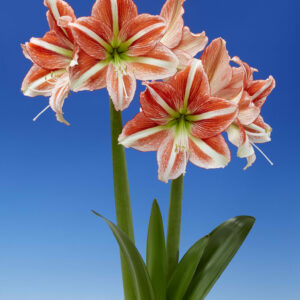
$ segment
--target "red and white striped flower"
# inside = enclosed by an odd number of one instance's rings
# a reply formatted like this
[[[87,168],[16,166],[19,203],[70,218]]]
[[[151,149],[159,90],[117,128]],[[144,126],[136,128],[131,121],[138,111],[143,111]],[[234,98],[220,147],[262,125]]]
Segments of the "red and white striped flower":
[[[44,4],[48,7],[47,17],[50,29],[50,31],[45,34],[43,38],[32,38],[29,43],[22,45],[25,56],[31,60],[34,64],[24,79],[21,90],[26,96],[33,97],[40,95],[50,97],[49,105],[56,114],[57,120],[68,125],[68,123],[63,117],[62,107],[65,99],[68,95],[70,90],[69,68],[76,64],[76,54],[72,32],[66,25],[69,22],[74,22],[76,19],[73,9],[64,1],[60,0],[45,0]]]
[[[175,74],[177,69],[178,61],[176,56],[165,46],[159,42],[164,34],[166,27],[164,19],[159,16],[153,16],[146,14],[138,15],[136,6],[132,0],[97,0],[92,9],[91,17],[86,17],[80,18],[75,22],[70,25],[75,39],[79,46],[84,52],[79,55],[78,65],[71,69],[71,88],[75,91],[100,89],[106,87],[113,102],[116,110],[123,110],[128,107],[133,98],[136,88],[136,79],[143,80],[153,80],[166,78]]]
[[[265,80],[253,80],[253,72],[257,70],[242,62],[239,58],[235,57],[231,60],[226,49],[226,42],[220,38],[211,41],[211,44],[206,48],[201,57],[203,63],[204,69],[208,76],[212,95],[218,97],[232,101],[238,105],[238,115],[236,120],[227,130],[228,136],[230,141],[239,148],[237,153],[240,158],[247,158],[248,162],[245,169],[252,165],[256,158],[253,148],[256,148],[270,161],[260,149],[254,143],[262,143],[270,141],[271,127],[265,123],[260,115],[262,105],[265,103],[267,97],[275,87],[275,79],[271,76]],[[231,67],[230,61],[237,63],[240,67]]]
[[[219,98],[211,96],[208,78],[204,71],[201,61],[194,59],[187,67],[166,82],[158,82],[146,83],[146,91],[141,94],[140,100],[142,111],[126,124],[119,138],[119,142],[126,147],[131,147],[141,151],[157,151],[157,157],[159,168],[159,179],[166,182],[170,179],[174,179],[185,173],[188,160],[201,168],[216,168],[225,167],[230,160],[230,151],[221,133],[228,128],[235,119],[237,114],[237,106],[232,102]]]
[[[184,11],[183,4],[185,0],[166,0],[166,1],[161,11],[161,16],[166,20],[167,29],[161,41],[162,43],[170,49],[176,54],[178,58],[180,63],[179,67],[183,68],[188,65],[189,61],[196,55],[205,48],[208,41],[204,30],[202,33],[196,34],[192,34],[188,26],[184,26],[184,21],[182,17]]]
[[[265,143],[271,141],[270,135],[272,130],[270,126],[265,123],[261,115],[261,108],[269,95],[275,87],[275,79],[271,76],[265,80],[253,80],[253,72],[257,70],[252,68],[249,65],[243,62],[238,58],[234,56],[233,60],[240,65],[240,69],[243,70],[244,75],[243,88],[243,94],[239,104],[239,112],[236,120],[227,130],[229,140],[236,146],[238,147],[238,156],[247,159],[247,164],[244,169],[246,169],[254,163],[256,159],[254,148],[261,152],[266,159],[272,164],[272,163],[268,158],[256,144],[257,143]]]

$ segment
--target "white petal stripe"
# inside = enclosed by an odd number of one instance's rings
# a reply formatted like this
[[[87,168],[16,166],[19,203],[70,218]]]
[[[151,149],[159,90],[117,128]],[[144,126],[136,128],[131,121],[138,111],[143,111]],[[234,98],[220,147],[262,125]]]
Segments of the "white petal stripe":
[[[245,126],[250,129],[255,130],[262,133],[265,133],[266,131],[265,129],[261,127],[256,125],[257,124],[252,124]]]
[[[96,41],[97,42],[107,50],[111,51],[111,46],[99,36],[93,31],[88,28],[87,27],[80,24],[75,23],[71,23],[70,26],[71,26],[78,29],[89,37]]]
[[[66,57],[71,58],[73,57],[73,51],[68,49],[63,48],[52,44],[41,40],[36,38],[32,38],[29,42],[35,45],[43,48],[47,50],[52,51],[58,54],[62,55]]]
[[[42,77],[34,81],[27,86],[23,92],[25,96],[29,96],[33,93],[34,93],[36,88],[37,88],[44,83],[52,79],[54,79],[62,74],[66,72],[66,70],[64,69],[59,69],[61,70],[53,71],[49,72],[46,76],[42,76]]]
[[[169,158],[167,166],[165,170],[161,176],[160,177],[161,180],[165,182],[168,182],[169,177],[175,162],[176,156],[176,147],[175,142],[174,140],[170,157]]]
[[[71,90],[77,91],[76,90],[78,89],[89,79],[102,69],[108,65],[109,61],[101,61],[97,63],[87,71],[81,75],[78,79],[74,80],[72,80],[71,85]]]
[[[270,77],[263,87],[259,90],[253,95],[252,94],[252,98],[251,96],[252,100],[254,100],[260,96],[265,90],[269,88],[272,83],[273,79],[272,81],[272,77],[271,79]]]
[[[117,38],[117,36],[119,33],[119,24],[118,7],[117,0],[110,0],[111,4],[112,13],[113,23],[113,29],[114,37]]]
[[[161,126],[157,126],[152,128],[146,129],[124,137],[120,136],[119,140],[119,144],[122,144],[123,146],[128,148],[129,147],[135,142],[140,139],[145,138],[149,136],[159,132],[165,129],[165,128]]]
[[[157,103],[169,114],[172,115],[176,114],[176,111],[175,111],[166,103],[164,99],[162,99],[160,95],[150,86],[147,86],[148,90],[149,90],[151,95],[156,102]]]
[[[224,109],[223,109],[211,111],[204,113],[201,114],[188,116],[187,119],[191,121],[197,121],[209,119],[221,116],[223,116],[234,113],[236,111],[236,107],[232,106]]]
[[[48,2],[50,6],[50,8],[55,19],[58,26],[58,22],[61,16],[60,16],[57,6],[57,0],[48,0]],[[63,31],[66,35],[67,37],[67,33],[66,31],[63,27],[59,26]]]
[[[194,137],[192,136],[190,136],[191,139],[196,145],[199,149],[214,160],[218,167],[225,167],[228,163],[229,162],[227,158],[217,152],[211,147],[202,140]]]
[[[198,66],[202,64],[200,60],[193,60],[188,77],[186,85],[185,95],[184,100],[184,108],[187,108],[188,100],[189,100],[190,92],[194,79]]]
[[[161,23],[157,23],[147,27],[141,30],[125,42],[129,46],[134,42],[145,35],[152,31],[161,27],[165,27],[165,25],[162,21]]]
[[[149,57],[143,57],[139,56],[141,57],[132,57],[128,58],[129,62],[139,63],[151,65],[156,66],[162,68],[168,69],[172,68],[173,70],[174,66],[174,63],[172,62],[158,59]]]

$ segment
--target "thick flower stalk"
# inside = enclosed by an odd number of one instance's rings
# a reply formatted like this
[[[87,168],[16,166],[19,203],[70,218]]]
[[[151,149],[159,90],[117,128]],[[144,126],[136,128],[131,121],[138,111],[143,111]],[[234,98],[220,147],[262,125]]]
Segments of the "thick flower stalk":
[[[204,49],[209,39],[206,36],[205,31],[197,34],[192,34],[188,26],[184,26],[184,22],[183,17],[184,11],[183,4],[185,0],[167,0],[164,5],[161,11],[161,16],[165,19],[167,28],[161,42],[170,49],[176,54],[179,60],[179,68],[183,68],[188,65],[191,59]]]
[[[164,19],[159,16],[153,16],[146,14],[138,14],[136,6],[132,0],[97,0],[92,9],[91,17],[84,17],[80,18],[75,22],[70,24],[74,37],[79,46],[84,52],[79,56],[78,65],[74,67],[71,73],[71,87],[73,91],[88,90],[93,90],[107,87],[108,92],[114,104],[116,110],[123,110],[128,107],[134,96],[136,88],[136,79],[143,80],[153,80],[166,78],[175,74],[177,70],[178,60],[176,56],[165,46],[160,41],[165,31],[166,27]]]
[[[186,166],[188,161],[202,168],[216,168],[225,167],[230,160],[230,151],[221,133],[227,129],[237,116],[237,106],[232,102],[216,97],[211,96],[208,78],[200,60],[193,60],[187,68],[178,73],[166,83],[158,82],[146,83],[147,89],[141,95],[140,100],[142,111],[126,124],[118,141],[126,147],[131,147],[141,151],[157,151],[157,157],[159,168],[158,172],[160,180],[166,182],[170,179],[175,179],[185,172]]]
[[[50,27],[50,31],[45,34],[43,38],[32,38],[29,43],[22,45],[24,55],[34,63],[33,67],[29,71],[24,80],[21,88],[24,95],[34,97],[40,95],[50,97],[49,101],[49,105],[56,114],[57,120],[68,125],[70,124],[64,118],[62,108],[64,102],[69,93],[70,89],[69,69],[77,63],[77,54],[75,48],[72,32],[67,28],[66,23],[75,21],[76,19],[73,9],[64,1],[60,0],[45,0],[44,4],[48,7],[47,18]]]

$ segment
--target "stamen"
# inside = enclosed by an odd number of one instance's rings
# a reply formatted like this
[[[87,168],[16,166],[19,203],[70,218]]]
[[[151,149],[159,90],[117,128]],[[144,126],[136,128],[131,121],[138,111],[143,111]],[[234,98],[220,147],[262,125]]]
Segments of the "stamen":
[[[34,122],[48,109],[50,108],[50,105],[49,105],[44,109],[34,118],[33,119]]]
[[[252,143],[250,144],[255,147],[264,157],[270,164],[271,165],[273,166],[274,164],[267,156],[256,144]]]

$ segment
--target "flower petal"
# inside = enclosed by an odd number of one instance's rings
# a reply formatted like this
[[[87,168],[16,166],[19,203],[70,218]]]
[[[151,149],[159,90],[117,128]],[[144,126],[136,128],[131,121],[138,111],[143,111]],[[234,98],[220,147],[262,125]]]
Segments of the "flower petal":
[[[229,163],[230,159],[230,151],[227,144],[221,134],[213,137],[206,139],[199,139],[192,136],[189,140],[189,154],[190,152],[189,160],[194,164],[199,167],[207,169],[218,168],[223,168]]]
[[[174,49],[183,51],[187,53],[192,57],[193,57],[198,54],[198,53],[204,49],[208,42],[208,39],[204,30],[202,33],[196,34],[191,33],[189,27],[185,26],[183,30],[183,34],[182,39],[179,44],[179,45]]]
[[[49,100],[50,107],[51,107],[54,112],[56,112],[56,116],[57,120],[58,121],[67,125],[71,125],[64,119],[62,108],[65,100],[69,93],[70,89],[70,82],[68,73],[65,73],[57,82],[54,88],[51,96]]]
[[[201,61],[194,59],[189,66],[182,71],[177,73],[174,77],[169,80],[169,82],[176,90],[181,100],[180,106],[177,110],[183,110],[187,109],[191,114],[196,110],[200,103],[205,101],[209,98],[210,92],[209,84],[208,79],[204,71]]]
[[[253,164],[256,159],[255,153],[253,147],[250,142],[245,130],[241,124],[239,123],[237,124],[232,124],[227,130],[228,138],[231,143],[238,147],[238,149],[237,156],[241,158],[246,158],[247,160],[247,165],[244,167],[244,171],[245,170]]]
[[[24,49],[34,63],[38,65],[42,68],[55,70],[56,69],[67,68],[72,60],[73,54],[73,49],[61,39],[59,35],[54,31],[48,31],[43,38],[32,38],[29,43],[25,43]]]
[[[244,92],[242,97],[239,103],[239,111],[238,118],[242,125],[248,125],[252,123],[257,119],[260,114],[260,108],[254,105],[254,104],[251,99],[251,98],[247,92]]]
[[[132,0],[97,0],[94,5],[92,9],[92,17],[93,17],[104,23],[117,35],[122,28],[126,22],[131,20],[137,16],[137,8]]]
[[[136,149],[140,151],[157,151],[162,142],[166,137],[169,132],[160,126],[154,121],[145,116],[143,112],[139,112],[133,119],[126,123],[123,129],[122,133],[119,137],[119,143],[126,147],[131,147]]]
[[[67,71],[64,69],[53,71],[43,69],[36,65],[33,65],[27,74],[22,84],[21,90],[25,96],[33,97],[41,95],[44,96],[51,96],[52,91],[56,84],[58,78],[62,76]]]
[[[255,143],[265,143],[271,141],[271,136],[272,128],[267,124],[266,124],[261,116],[259,116],[253,123],[244,127],[246,133],[249,138],[250,142]]]
[[[241,98],[243,94],[244,82],[244,71],[242,67],[237,68],[233,67],[232,70],[232,76],[231,80],[227,86],[218,91],[213,95],[216,97],[221,98],[232,101],[237,104],[238,103],[239,103]]]
[[[208,77],[210,84],[211,90],[211,94],[214,96],[217,92],[221,90],[229,84],[232,78],[232,69],[230,65],[230,58],[226,49],[226,43],[223,39],[220,38],[213,40],[210,44],[205,50],[201,57],[203,63],[204,69]]]
[[[269,78],[265,80],[256,80],[252,82],[247,90],[252,99],[253,103],[258,107],[261,108],[265,102],[267,97],[272,91],[275,87],[276,84],[274,78],[270,75]]]
[[[176,107],[180,101],[175,89],[169,84],[165,82],[153,82],[149,83],[145,83],[147,87],[145,91],[141,93],[140,97],[140,101],[143,113],[148,117],[154,120],[160,124],[166,124],[170,120],[170,116],[176,116],[177,112],[176,111]]]
[[[106,86],[106,76],[108,68],[108,61],[100,61],[88,55],[83,51],[79,51],[78,56],[78,65],[76,65],[70,69],[71,90],[76,91],[74,92],[80,91],[87,90],[91,91],[101,89]]]
[[[128,71],[124,73],[116,69],[114,65],[110,64],[108,68],[107,75],[107,89],[117,111],[126,109],[129,105],[133,99],[136,89],[136,79],[132,72]]]
[[[191,126],[191,134],[195,137],[200,139],[204,139],[212,137],[221,133],[227,129],[232,123],[236,119],[237,113],[237,106],[233,103],[229,101],[218,98],[211,97],[206,101],[200,104],[199,105],[197,113],[189,117],[189,120],[193,122]]]
[[[172,130],[168,130],[168,135],[163,141],[158,150],[157,155],[158,166],[159,166],[158,172],[158,176],[159,180],[167,183],[169,180],[178,178],[180,175],[185,174],[185,172],[188,160],[188,151],[178,151],[175,142],[174,138],[174,134]]]
[[[142,56],[130,57],[128,59],[129,63],[129,67],[134,74],[137,79],[142,80],[155,80],[167,78],[174,75],[177,71],[178,60],[174,53],[172,52],[166,47],[159,42],[152,50]]]
[[[166,0],[166,1],[161,11],[161,15],[165,20],[167,25],[167,29],[165,34],[161,41],[164,45],[171,49],[177,47],[180,42],[182,37],[183,31],[184,22],[182,16],[184,13],[183,4],[184,0]]]
[[[70,29],[59,26],[59,21],[61,17],[65,17],[66,16],[70,17],[73,22],[77,19],[72,8],[67,2],[60,0],[44,0],[44,5],[48,7],[49,11],[49,15],[48,20],[50,28],[62,33],[72,41],[73,41],[73,37]]]
[[[128,54],[131,56],[137,56],[145,54],[151,50],[158,43],[162,36],[166,28],[164,19],[159,16],[152,16],[148,14],[141,14],[136,17],[132,20],[126,23],[120,32],[119,38],[123,43],[126,47],[129,47]]]
[[[113,37],[111,29],[101,22],[94,18],[90,17],[83,17],[78,19],[75,23],[70,24],[70,28],[71,28],[75,39],[80,48],[84,50],[88,54],[93,57],[100,60],[106,58],[106,52],[112,49],[109,44]]]

